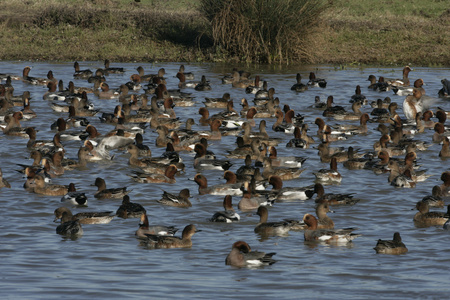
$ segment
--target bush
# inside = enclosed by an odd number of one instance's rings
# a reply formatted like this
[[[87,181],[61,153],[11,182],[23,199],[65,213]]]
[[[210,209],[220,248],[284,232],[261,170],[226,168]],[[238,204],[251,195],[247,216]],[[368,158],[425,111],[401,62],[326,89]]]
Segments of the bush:
[[[306,52],[304,42],[309,30],[317,24],[321,13],[326,9],[329,3],[327,0],[200,0],[200,10],[211,23],[212,36],[216,45],[229,51],[231,55],[235,55],[246,61],[273,62],[286,62],[293,59],[298,61]]]

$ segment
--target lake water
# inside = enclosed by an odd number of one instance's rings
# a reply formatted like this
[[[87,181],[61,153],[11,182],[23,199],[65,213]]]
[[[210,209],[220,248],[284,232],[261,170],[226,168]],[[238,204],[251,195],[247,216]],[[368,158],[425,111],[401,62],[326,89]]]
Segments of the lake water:
[[[30,164],[25,139],[0,134],[0,167],[13,188],[0,190],[0,241],[1,272],[0,295],[2,299],[64,298],[71,299],[115,298],[119,299],[218,298],[292,299],[297,298],[446,298],[450,290],[448,285],[450,234],[439,227],[417,228],[413,221],[415,203],[430,193],[433,186],[441,184],[440,173],[450,169],[450,161],[438,158],[441,145],[434,145],[424,152],[418,152],[418,162],[433,176],[413,189],[394,188],[387,181],[387,174],[377,176],[369,170],[346,170],[340,163],[338,168],[343,177],[341,185],[325,186],[325,192],[352,193],[362,201],[353,206],[333,207],[335,228],[356,227],[362,235],[346,246],[309,245],[303,241],[303,232],[291,232],[288,236],[263,239],[252,231],[260,218],[252,213],[240,212],[241,222],[231,224],[209,223],[208,219],[214,212],[222,210],[223,196],[198,195],[196,183],[187,178],[194,178],[193,154],[183,151],[181,155],[187,167],[185,173],[177,177],[177,184],[139,184],[129,178],[128,154],[115,150],[115,159],[109,163],[90,163],[88,170],[67,171],[52,182],[62,184],[75,183],[79,191],[84,191],[88,197],[89,208],[73,208],[71,212],[117,210],[122,200],[98,200],[93,197],[96,187],[92,186],[96,177],[103,177],[108,187],[128,186],[131,201],[140,203],[146,208],[151,224],[174,225],[181,230],[192,222],[202,231],[194,235],[192,249],[151,250],[142,248],[134,235],[139,219],[115,219],[107,225],[84,225],[84,235],[75,241],[56,235],[53,211],[61,205],[59,197],[41,196],[24,190],[22,174],[16,172],[19,164]],[[318,130],[313,120],[323,112],[310,108],[317,94],[324,101],[328,95],[334,95],[335,103],[351,110],[350,100],[357,84],[361,85],[363,94],[371,101],[388,96],[399,105],[398,113],[403,116],[401,108],[404,97],[396,96],[391,92],[379,93],[367,89],[369,75],[401,78],[401,68],[336,68],[332,66],[269,67],[265,66],[244,66],[244,68],[268,81],[270,87],[274,87],[282,105],[287,104],[303,115],[312,135]],[[186,71],[193,71],[198,79],[205,74],[212,86],[212,91],[200,92],[192,91],[196,104],[190,108],[175,107],[176,114],[183,121],[190,117],[199,120],[198,110],[205,97],[218,97],[229,91],[238,111],[241,98],[245,97],[251,102],[254,96],[221,83],[221,78],[233,68],[229,65],[201,64],[186,64]],[[31,105],[39,117],[22,122],[22,126],[35,126],[38,130],[37,139],[51,139],[55,133],[49,124],[65,114],[53,112],[49,101],[41,100],[46,88],[13,81],[16,96],[29,89],[32,96]],[[303,174],[297,179],[285,182],[284,186],[305,186],[314,183],[314,171],[329,167],[329,163],[321,163],[316,149],[284,148],[291,135],[272,131],[273,119],[268,119],[267,127],[270,137],[280,137],[285,140],[277,147],[279,156],[293,155],[308,157]],[[85,80],[73,80],[73,63],[31,62],[0,62],[0,73],[22,74],[22,69],[28,65],[33,66],[30,76],[44,77],[50,69],[56,78],[64,81],[65,87],[72,79],[76,86],[92,86]],[[233,243],[243,239],[255,250],[275,253],[276,264],[258,269],[229,267],[223,263]],[[112,63],[111,66],[125,67],[125,75],[110,74],[106,79],[112,89],[127,81],[139,65],[148,73],[156,73],[161,66],[166,69],[168,88],[176,88],[178,80],[175,76],[181,63]],[[314,199],[306,201],[279,202],[269,209],[269,221],[291,218],[301,219],[305,213],[314,213]],[[410,74],[411,82],[418,78],[423,78],[427,95],[437,96],[441,79],[450,77],[450,68],[415,68]],[[378,239],[391,239],[395,231],[400,232],[409,252],[399,256],[377,255],[373,249]],[[192,208],[184,209],[163,206],[156,202],[164,190],[177,192],[183,188],[190,188]],[[328,81],[326,89],[311,88],[304,93],[295,93],[289,89],[295,82],[295,75],[300,71],[306,83],[310,70]],[[368,123],[369,133],[333,145],[359,148],[369,152],[381,134],[375,130],[377,123]],[[235,148],[235,137],[225,137],[220,141],[211,141],[209,148],[223,159],[226,150]],[[90,94],[89,98],[101,112],[112,112],[118,100],[99,100]],[[156,131],[147,128],[143,142],[151,147],[153,156],[159,156],[164,149],[155,147]],[[211,185],[224,182],[220,171],[204,171]],[[66,156],[75,158],[80,142],[65,142]],[[100,123],[98,117],[90,117],[90,122],[102,133],[108,132],[113,126]],[[439,107],[450,110],[449,100],[436,99],[432,111]],[[80,62],[82,69],[103,67],[102,62]],[[431,143],[432,129],[414,137]],[[243,164],[243,160],[233,160],[233,171]],[[371,113],[371,106],[363,106],[362,111]],[[240,197],[234,196],[233,202],[235,209]],[[327,118],[326,123],[334,124],[338,122]],[[195,124],[194,129],[208,129]],[[221,109],[211,109],[213,114]]]

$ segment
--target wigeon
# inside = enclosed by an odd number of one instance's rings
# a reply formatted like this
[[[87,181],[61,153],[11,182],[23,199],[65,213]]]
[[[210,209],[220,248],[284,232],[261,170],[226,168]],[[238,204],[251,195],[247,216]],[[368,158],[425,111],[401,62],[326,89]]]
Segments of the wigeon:
[[[69,208],[65,207],[58,207],[54,212],[55,217],[54,222],[56,222],[60,219],[62,219],[64,212],[74,220],[78,220],[82,224],[107,224],[114,218],[113,211],[97,212],[81,212],[73,215]]]
[[[62,215],[61,220],[61,224],[57,226],[56,231],[57,234],[74,237],[79,237],[83,235],[83,228],[82,228],[79,220],[78,219],[72,220],[72,216],[67,212],[63,212]]]
[[[307,226],[304,232],[304,240],[308,242],[324,242],[328,244],[345,244],[352,241],[352,240],[361,235],[352,233],[353,229],[352,228],[335,230],[329,229],[318,229],[318,223],[317,218],[310,214],[304,214],[303,221]]]
[[[232,196],[227,194],[224,198],[223,203],[224,211],[217,212],[211,217],[210,221],[213,222],[224,222],[229,223],[236,222],[240,220],[240,216],[234,210],[232,206]]]
[[[307,90],[308,89],[308,85],[302,83],[301,81],[302,77],[301,77],[300,73],[297,73],[296,78],[296,82],[291,88],[291,90],[298,92],[303,92]]]
[[[267,265],[273,265],[276,261],[271,257],[277,253],[268,253],[257,251],[251,251],[250,246],[246,242],[242,241],[238,241],[233,244],[231,252],[227,256],[225,260],[225,265],[230,265],[236,267],[259,267]]]
[[[94,184],[98,188],[96,192],[94,193],[94,197],[100,199],[118,199],[122,198],[130,192],[131,191],[127,191],[127,187],[113,188],[109,188],[109,190],[106,186],[105,180],[103,178],[97,177]]]
[[[185,188],[187,189],[182,189],[178,194],[178,195],[170,193],[166,191],[164,191],[161,199],[157,200],[157,202],[162,204],[165,205],[176,207],[183,207],[185,208],[193,206],[189,199],[191,197],[189,189]]]
[[[404,254],[408,252],[408,250],[404,243],[403,243],[399,232],[395,232],[393,236],[393,240],[383,240],[379,239],[377,242],[376,246],[374,248],[377,254],[392,254],[396,255],[400,254]]]
[[[146,213],[146,210],[141,204],[133,202],[130,201],[130,197],[128,195],[124,195],[126,196],[123,196],[122,203],[118,209],[117,208],[116,214],[118,217],[126,219],[127,218],[137,218],[141,217],[141,215]]]
[[[264,206],[259,206],[256,213],[260,217],[260,221],[254,229],[254,232],[259,234],[262,236],[283,235],[287,234],[290,230],[292,226],[291,222],[286,221],[272,222],[267,222],[268,218],[268,209]]]
[[[170,236],[148,235],[146,239],[141,242],[141,244],[151,249],[157,249],[178,248],[192,248],[192,242],[191,237],[197,232],[202,230],[197,230],[195,225],[191,224],[186,226],[183,230],[181,238],[179,237]]]
[[[439,226],[443,226],[449,219],[450,214],[449,213],[450,207],[448,207],[447,212],[442,212],[434,211],[430,212],[428,203],[420,201],[418,201],[415,208],[419,211],[414,215],[413,220],[416,226],[420,227]]]
[[[149,222],[148,217],[146,213],[142,213],[140,218],[139,227],[136,231],[135,234],[138,238],[145,239],[150,235],[171,236],[172,236],[179,230],[173,226],[151,225],[149,225]]]
[[[78,192],[75,187],[75,183],[70,183],[68,187],[68,192],[61,198],[61,202],[67,203],[72,205],[87,206],[88,203],[87,198],[84,192]]]

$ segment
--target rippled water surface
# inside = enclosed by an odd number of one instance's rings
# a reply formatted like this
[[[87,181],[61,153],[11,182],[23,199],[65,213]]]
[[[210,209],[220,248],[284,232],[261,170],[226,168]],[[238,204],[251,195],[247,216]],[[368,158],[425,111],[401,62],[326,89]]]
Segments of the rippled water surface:
[[[433,176],[413,189],[396,189],[388,184],[386,174],[378,176],[367,170],[348,170],[338,165],[343,178],[341,185],[324,187],[326,192],[354,193],[361,201],[354,206],[334,207],[335,213],[331,215],[336,228],[357,227],[361,235],[346,247],[304,244],[302,232],[292,232],[287,236],[262,239],[252,231],[260,219],[251,213],[241,212],[241,223],[221,224],[207,222],[213,213],[222,209],[223,196],[198,195],[196,183],[187,179],[194,178],[193,153],[180,153],[187,167],[185,173],[177,177],[177,184],[139,184],[129,178],[128,154],[116,150],[114,161],[107,163],[90,163],[88,169],[67,171],[52,182],[63,184],[74,182],[79,190],[87,193],[89,204],[88,208],[72,208],[72,212],[117,210],[122,200],[98,200],[93,197],[96,187],[92,186],[96,177],[104,177],[108,187],[128,186],[132,201],[142,204],[147,210],[151,224],[175,225],[180,230],[192,222],[202,231],[194,235],[192,249],[149,250],[141,247],[134,235],[139,220],[116,218],[108,225],[84,225],[84,235],[75,241],[56,235],[52,212],[61,205],[59,197],[40,196],[23,190],[23,175],[17,172],[18,164],[30,164],[25,139],[0,134],[0,167],[13,188],[0,190],[0,240],[1,272],[0,295],[2,299],[26,298],[158,298],[279,298],[288,299],[308,297],[317,298],[445,298],[449,293],[448,282],[450,235],[439,227],[416,228],[412,220],[416,201],[429,194],[433,186],[442,183],[439,178],[442,172],[450,169],[449,160],[441,160],[438,156],[441,145],[434,145],[424,152],[418,152],[418,162]],[[358,84],[370,101],[389,96],[399,104],[399,114],[404,97],[369,91],[367,78],[370,74],[401,78],[401,68],[338,69],[328,66],[312,66],[273,68],[257,66],[245,68],[267,80],[282,104],[288,104],[298,113],[303,114],[312,134],[318,130],[313,120],[323,112],[310,108],[317,94],[324,100],[332,94],[336,104],[351,110],[349,100]],[[207,64],[188,64],[185,70],[195,72],[197,79],[203,74],[211,81],[212,91],[194,93],[196,105],[188,108],[175,107],[175,112],[183,121],[190,117],[199,120],[198,108],[203,106],[204,97],[218,97],[229,91],[238,110],[241,97],[252,101],[252,96],[243,91],[221,83],[221,78],[232,70],[230,66]],[[23,126],[33,126],[39,129],[37,139],[51,139],[55,133],[49,125],[62,115],[51,110],[49,101],[41,100],[46,88],[13,81],[16,96],[29,89],[32,96],[31,105],[38,115],[34,120],[21,122]],[[236,240],[245,240],[255,250],[276,252],[277,264],[260,269],[235,268],[224,265],[224,260]],[[284,138],[283,142],[277,147],[279,156],[294,155],[308,157],[303,174],[298,179],[284,182],[284,186],[305,186],[314,183],[313,171],[329,167],[328,163],[321,163],[316,148],[298,149],[284,148],[291,135],[271,131],[274,119],[267,119],[269,136]],[[20,74],[26,65],[32,65],[31,76],[45,77],[49,69],[67,85],[72,79],[77,86],[92,86],[84,80],[73,80],[73,63],[21,62],[0,62],[0,73]],[[141,64],[148,73],[155,73],[161,67],[166,68],[168,88],[176,88],[178,81],[175,76],[180,64],[116,63],[111,65],[126,68],[125,75],[108,75],[107,82],[114,88],[127,81]],[[314,213],[314,200],[275,203],[269,210],[269,220],[280,220],[284,218],[301,218],[306,213]],[[450,69],[417,68],[409,74],[411,79],[424,78],[427,95],[435,96],[441,87],[440,79],[450,77]],[[395,230],[400,232],[410,252],[400,256],[377,255],[373,249],[378,239],[391,239]],[[167,207],[156,202],[164,190],[176,192],[186,187],[191,190],[193,207],[186,209]],[[290,90],[298,71],[306,78],[311,70],[328,81],[327,89],[313,88],[299,94]],[[353,146],[369,152],[380,136],[375,123],[370,123],[368,135],[354,137],[334,145]],[[210,141],[210,149],[223,159],[226,151],[234,148],[235,137],[228,136],[219,141]],[[147,128],[143,141],[151,147],[153,156],[159,156],[164,149],[155,147],[156,131]],[[100,100],[91,95],[89,99],[103,112],[112,112],[118,100]],[[221,171],[204,171],[211,185],[223,182]],[[76,158],[79,142],[65,142],[66,156]],[[96,116],[89,119],[103,134],[114,128],[101,123]],[[81,62],[81,68],[102,68],[102,62]],[[437,98],[432,110],[439,106],[449,111],[450,103]],[[432,129],[415,137],[431,143]],[[233,160],[233,171],[243,164],[243,160]],[[372,107],[364,106],[362,110],[370,113]],[[240,198],[236,196],[233,200],[235,208]],[[195,124],[193,129],[208,129]],[[334,120],[326,119],[327,123],[335,124]]]

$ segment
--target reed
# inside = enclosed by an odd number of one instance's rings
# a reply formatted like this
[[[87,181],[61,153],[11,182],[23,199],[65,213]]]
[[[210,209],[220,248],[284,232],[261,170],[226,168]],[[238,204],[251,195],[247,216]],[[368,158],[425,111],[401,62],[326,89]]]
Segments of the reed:
[[[328,6],[328,2],[323,0],[235,0],[228,1],[221,0],[201,0],[199,9],[211,23],[212,35],[215,45],[228,51],[230,55],[238,56],[242,60],[268,63],[277,62],[287,62],[291,60],[303,60],[311,55],[305,46],[305,40],[311,28],[317,24],[320,15]]]

